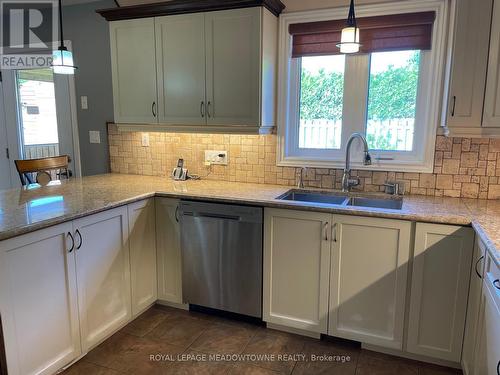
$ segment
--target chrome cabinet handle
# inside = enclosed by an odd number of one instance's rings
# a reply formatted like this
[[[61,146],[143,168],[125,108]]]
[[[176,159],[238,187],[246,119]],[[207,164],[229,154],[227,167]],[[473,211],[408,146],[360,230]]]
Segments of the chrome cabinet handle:
[[[456,100],[456,96],[453,96],[453,101],[452,105],[451,116],[454,117],[455,115]]]
[[[477,268],[480,262],[484,259],[484,255],[480,257],[477,261],[475,265],[475,271],[478,277],[481,279],[483,278],[481,274],[479,273],[478,268]]]
[[[500,279],[497,279],[493,281],[493,284],[496,289],[500,290]]]
[[[324,240],[327,241],[328,241],[328,233],[327,229],[328,229],[329,222],[325,222],[323,226]]]
[[[336,242],[337,242],[337,223],[334,223],[333,228],[333,241]]]
[[[202,118],[206,117],[205,116],[205,105],[204,101],[201,101],[200,108],[200,113]]]
[[[175,212],[175,218],[176,222],[179,222],[179,208],[177,205]]]
[[[67,233],[67,237],[69,236],[71,239],[72,243],[71,247],[68,251],[68,253],[72,253],[75,247],[75,243],[73,235],[69,232]]]
[[[82,236],[79,230],[77,229],[75,233],[78,235],[79,239],[79,243],[77,247],[75,248],[78,250],[82,247],[83,241]]]
[[[207,114],[208,118],[211,118],[210,108],[211,106],[211,101],[208,101],[207,104]]]
[[[153,101],[151,108],[152,113],[155,118],[157,116],[156,111],[156,103],[157,102]]]

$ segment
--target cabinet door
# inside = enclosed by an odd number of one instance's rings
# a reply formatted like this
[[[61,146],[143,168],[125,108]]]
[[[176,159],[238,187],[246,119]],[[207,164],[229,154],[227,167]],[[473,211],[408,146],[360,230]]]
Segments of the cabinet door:
[[[494,3],[490,41],[489,59],[488,66],[484,107],[483,126],[488,127],[500,127],[500,1],[494,1]]]
[[[408,261],[410,249],[410,241],[411,223],[405,221],[347,216],[334,216],[333,246],[331,272],[329,334],[336,336],[385,347],[402,349]]]
[[[418,223],[416,228],[415,249],[413,264],[407,350],[412,353],[460,363],[465,322],[474,234],[471,228],[444,225],[426,224]]]
[[[261,26],[261,7],[205,13],[206,37],[207,101],[207,124],[212,125],[259,125],[260,88]]]
[[[274,209],[266,209],[264,220],[264,272],[263,313],[264,321],[290,327],[318,333],[327,333],[327,328],[329,275],[330,253],[330,240],[329,235],[332,216],[328,214]]]
[[[479,318],[479,328],[478,341],[476,345],[475,368],[474,375],[496,375],[500,374],[500,291],[498,288],[498,279],[500,273],[499,271],[495,276],[488,272],[485,273],[481,299],[481,308]],[[491,258],[486,261],[491,266],[495,267]],[[496,287],[494,281],[497,280]]]
[[[484,95],[486,80],[486,72],[488,61],[488,55],[490,24],[489,20],[492,12],[492,0],[461,0],[456,2],[455,38],[453,48],[453,61],[450,86],[447,125],[451,127],[480,127],[482,122]]]
[[[155,19],[157,57],[159,105],[159,119],[160,123],[179,125],[202,125],[206,123],[205,118],[206,105],[205,98],[205,34],[204,13],[186,15],[159,17]]]
[[[0,312],[2,320],[8,371],[10,375],[52,374],[77,358],[81,355],[75,264],[73,244],[69,234],[73,230],[70,222],[1,242],[0,243]]]
[[[132,312],[134,317],[142,312],[154,303],[157,299],[157,282],[156,259],[156,242],[155,211],[154,199],[149,199],[128,205],[129,233],[130,258],[131,270],[131,282]]]
[[[471,277],[469,287],[469,292],[464,341],[462,352],[462,367],[466,375],[472,375],[474,366],[474,352],[476,344],[479,309],[480,308],[482,281],[485,261],[485,247],[481,240],[477,239],[474,250],[473,259],[471,266]]]
[[[84,352],[101,342],[131,319],[131,294],[130,271],[129,249],[127,241],[128,230],[127,207],[121,207],[74,221],[74,229],[80,233],[75,240],[78,244],[76,258],[82,344]]]
[[[154,18],[141,19],[110,22],[110,34],[113,92],[115,123],[122,123],[143,124],[156,123],[157,101],[156,76]]]
[[[161,198],[156,198],[156,218],[157,232],[156,236],[157,240],[157,259],[158,281],[158,299],[164,301],[178,304],[182,304],[182,285],[180,235],[180,231],[178,213],[178,207],[179,201],[175,199]]]

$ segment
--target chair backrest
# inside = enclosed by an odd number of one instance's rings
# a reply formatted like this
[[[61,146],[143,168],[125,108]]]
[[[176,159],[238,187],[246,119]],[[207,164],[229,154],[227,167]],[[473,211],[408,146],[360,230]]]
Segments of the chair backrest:
[[[57,177],[65,176],[69,178],[68,166],[70,159],[68,155],[64,155],[62,156],[51,157],[36,159],[20,160],[16,160],[15,164],[21,180],[21,184],[25,185],[38,182],[38,177],[42,175],[50,180]],[[34,174],[36,178],[32,178]]]

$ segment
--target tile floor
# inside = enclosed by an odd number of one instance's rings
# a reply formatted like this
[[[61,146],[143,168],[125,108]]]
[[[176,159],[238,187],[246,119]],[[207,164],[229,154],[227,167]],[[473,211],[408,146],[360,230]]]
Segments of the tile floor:
[[[92,351],[77,363],[65,371],[63,375],[109,375],[132,374],[136,375],[199,374],[230,375],[239,374],[252,375],[304,374],[353,375],[392,375],[436,375],[461,374],[461,371],[439,367],[359,349],[349,343],[327,342],[284,333],[249,324],[203,314],[159,306],[155,306]],[[310,361],[312,355],[318,356],[325,361]],[[267,358],[258,358],[259,354],[275,355]],[[229,355],[242,355],[240,361]],[[326,361],[333,357],[338,357],[337,361]],[[213,357],[218,354],[226,357]],[[282,355],[290,355],[289,359]]]

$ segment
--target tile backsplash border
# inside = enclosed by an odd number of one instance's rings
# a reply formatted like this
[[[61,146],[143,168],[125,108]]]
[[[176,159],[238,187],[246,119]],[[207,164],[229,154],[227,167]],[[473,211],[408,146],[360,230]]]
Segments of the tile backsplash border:
[[[237,135],[215,134],[165,133],[149,133],[150,147],[141,147],[141,132],[120,132],[115,125],[109,124],[108,129],[111,172],[144,175],[169,176],[179,157],[183,158],[191,173],[195,173],[206,179],[239,182],[275,184],[289,186],[296,185],[299,168],[276,166],[276,135]],[[434,173],[387,172],[360,170],[352,173],[360,178],[361,184],[355,190],[359,191],[376,192],[385,190],[383,184],[388,180],[397,180],[405,183],[407,193],[420,195],[491,199],[500,199],[500,139],[476,138],[447,138],[443,136],[436,136]],[[305,177],[305,187],[332,189],[340,189],[342,169],[309,168]],[[207,168],[204,164],[204,150],[227,150],[229,154],[229,166],[214,166]]]

